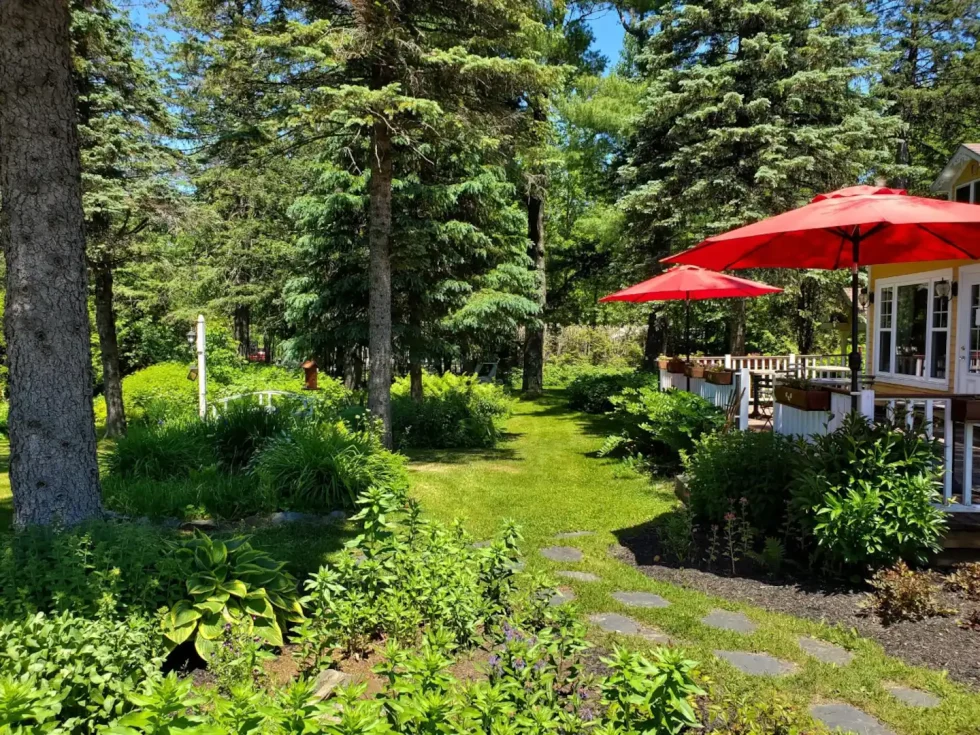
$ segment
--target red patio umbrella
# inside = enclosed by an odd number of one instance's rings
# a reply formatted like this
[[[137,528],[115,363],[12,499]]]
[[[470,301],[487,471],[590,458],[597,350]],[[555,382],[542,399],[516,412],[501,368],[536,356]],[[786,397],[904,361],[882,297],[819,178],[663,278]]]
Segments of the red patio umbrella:
[[[752,297],[781,292],[782,289],[764,284],[689,265],[683,265],[669,270],[655,277],[600,299],[600,302],[622,301],[635,302],[682,300],[686,301],[685,322],[685,338],[688,360],[690,360],[690,342],[689,329],[690,301],[721,298]]]
[[[856,409],[861,358],[857,351],[858,321],[858,267],[864,265],[951,259],[980,259],[980,206],[910,196],[903,190],[883,187],[855,186],[816,196],[808,205],[729,232],[711,237],[685,252],[666,258],[663,262],[690,264],[716,269],[765,268],[822,269],[852,268],[852,349],[850,357],[852,400]]]

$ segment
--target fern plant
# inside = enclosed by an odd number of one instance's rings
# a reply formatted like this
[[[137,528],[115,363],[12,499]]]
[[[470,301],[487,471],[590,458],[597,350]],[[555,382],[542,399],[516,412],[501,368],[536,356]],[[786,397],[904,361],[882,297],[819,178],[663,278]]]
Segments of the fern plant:
[[[295,579],[283,570],[284,564],[277,562],[263,552],[253,549],[244,537],[221,542],[199,532],[194,538],[182,543],[176,552],[185,566],[188,597],[179,601],[161,618],[164,635],[172,648],[194,637],[194,646],[199,655],[206,660],[210,658],[226,630],[234,626],[243,626],[248,633],[273,646],[283,646],[283,632],[288,622],[303,622],[304,614],[299,601]]]

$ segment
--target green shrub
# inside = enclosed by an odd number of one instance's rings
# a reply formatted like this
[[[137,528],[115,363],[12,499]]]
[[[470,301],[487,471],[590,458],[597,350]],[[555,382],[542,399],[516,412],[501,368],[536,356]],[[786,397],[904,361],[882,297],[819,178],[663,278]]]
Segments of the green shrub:
[[[357,497],[370,487],[403,489],[408,485],[404,457],[384,449],[375,431],[368,428],[357,430],[339,422],[331,424],[301,426],[288,434],[272,439],[254,459],[251,470],[265,489],[279,499],[281,506],[290,508],[327,509],[353,505]]]
[[[167,546],[167,535],[158,529],[141,525],[98,522],[68,531],[35,528],[4,538],[0,559],[0,616],[9,619],[45,612],[69,610],[77,614],[115,617],[133,612],[153,613],[161,606],[170,604],[179,593],[182,579]]]
[[[882,423],[872,423],[853,413],[837,431],[824,436],[816,436],[810,444],[802,443],[791,491],[794,519],[816,542],[833,563],[844,565],[890,566],[899,560],[922,561],[939,549],[939,540],[945,529],[945,516],[938,504],[941,498],[941,445],[923,433]]]
[[[722,428],[724,424],[724,412],[698,396],[684,391],[660,391],[655,388],[626,388],[620,395],[610,398],[614,408],[614,417],[623,427],[622,433],[607,440],[603,453],[610,454],[617,452],[643,458],[663,468],[676,468],[680,463],[682,454],[690,453],[699,439]]]
[[[955,611],[946,609],[941,606],[938,598],[939,586],[928,573],[912,571],[900,560],[894,567],[878,571],[870,581],[874,593],[861,605],[864,609],[876,615],[886,625],[905,620],[922,620],[929,617],[953,614]]]
[[[697,442],[692,452],[686,456],[684,464],[688,477],[689,504],[693,514],[700,521],[711,524],[722,524],[726,513],[734,507],[747,514],[750,524],[767,534],[779,531],[784,522],[790,485],[792,481],[796,443],[789,438],[772,432],[750,432],[734,431],[724,434],[707,434]],[[743,497],[747,502],[741,503]]]
[[[125,696],[142,681],[158,677],[162,661],[162,640],[155,624],[146,617],[135,616],[119,621],[87,619],[65,612],[51,617],[40,613],[27,619],[0,626],[0,636],[4,642],[0,655],[0,675],[8,682],[1,689],[8,689],[11,681],[30,686],[53,705],[50,709],[65,732],[95,732],[99,726],[108,724],[131,708]],[[22,713],[23,721],[30,722],[35,716]],[[10,709],[9,701],[4,703],[3,709]],[[0,718],[11,713],[0,711]]]
[[[189,477],[191,473],[213,465],[217,462],[208,425],[195,418],[157,425],[132,426],[126,435],[116,439],[106,461],[110,474],[127,478],[162,480]]]
[[[161,622],[163,633],[170,645],[175,646],[193,638],[195,648],[200,656],[207,661],[225,633],[234,626],[244,626],[247,632],[271,646],[283,646],[286,623],[304,620],[295,579],[283,570],[283,565],[262,552],[253,549],[245,538],[214,540],[201,532],[192,539],[181,543],[175,553],[186,581],[187,597],[176,602]]]
[[[222,473],[214,466],[200,471],[191,471],[187,477],[167,480],[158,480],[124,477],[110,475],[102,479],[102,498],[107,508],[130,517],[146,517],[154,519],[175,518],[186,520],[209,518],[233,520],[274,511],[279,508],[279,499],[251,475],[246,473],[231,475]]]
[[[510,412],[509,402],[500,386],[479,383],[474,376],[457,376],[450,373],[440,376],[425,373],[423,377],[423,401],[417,402],[411,398],[409,377],[401,378],[392,386],[392,421],[396,444],[401,447],[444,448],[474,448],[495,446],[500,434],[499,421]]]
[[[234,403],[218,416],[208,421],[207,434],[220,468],[224,471],[233,473],[244,469],[268,440],[286,432],[296,424],[296,419],[288,407],[278,410],[269,410],[265,407],[256,404]]]
[[[611,397],[619,394],[626,388],[637,388],[655,384],[657,378],[656,374],[640,372],[631,370],[597,368],[592,371],[583,371],[568,384],[567,391],[570,406],[578,410],[596,414],[608,412],[613,408]]]

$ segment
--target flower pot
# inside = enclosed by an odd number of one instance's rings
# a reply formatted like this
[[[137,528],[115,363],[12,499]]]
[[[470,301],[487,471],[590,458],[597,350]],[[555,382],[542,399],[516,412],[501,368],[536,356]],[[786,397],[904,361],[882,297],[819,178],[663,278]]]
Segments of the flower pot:
[[[686,369],[685,363],[679,359],[671,359],[667,366],[667,371],[674,374],[684,374]]]
[[[708,383],[723,386],[728,386],[733,385],[734,371],[725,369],[727,370],[712,370],[704,372],[704,376]]]
[[[829,411],[830,405],[830,391],[822,389],[811,389],[795,388],[784,385],[776,385],[774,389],[774,395],[776,402],[805,411]]]
[[[669,367],[672,359],[665,357],[658,358],[657,364],[660,370],[667,370]]]
[[[702,365],[687,365],[685,369],[685,373],[688,377],[695,378],[704,378],[706,368]]]

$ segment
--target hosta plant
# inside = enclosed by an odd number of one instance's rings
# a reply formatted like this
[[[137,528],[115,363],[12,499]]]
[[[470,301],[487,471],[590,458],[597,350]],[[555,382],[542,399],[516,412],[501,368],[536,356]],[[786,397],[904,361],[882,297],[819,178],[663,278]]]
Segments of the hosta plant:
[[[185,566],[188,597],[177,602],[162,618],[163,633],[173,647],[193,638],[195,649],[202,658],[208,661],[226,631],[234,627],[242,628],[268,645],[283,646],[284,630],[288,622],[302,622],[304,618],[294,578],[283,570],[284,565],[260,551],[253,549],[244,537],[224,541],[213,539],[200,532],[194,538],[182,543],[176,552]]]

